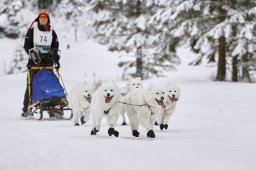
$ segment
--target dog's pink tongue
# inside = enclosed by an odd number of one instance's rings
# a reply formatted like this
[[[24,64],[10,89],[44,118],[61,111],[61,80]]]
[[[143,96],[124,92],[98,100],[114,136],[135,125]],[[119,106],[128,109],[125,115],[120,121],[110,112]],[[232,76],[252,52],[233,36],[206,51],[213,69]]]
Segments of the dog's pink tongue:
[[[176,99],[177,98],[173,98],[169,96],[170,101],[173,102],[177,102],[178,100],[178,98]]]
[[[110,103],[111,101],[111,97],[105,97],[105,103]]]
[[[85,97],[88,102],[91,103],[91,97]]]
[[[164,108],[166,108],[166,105],[165,105],[163,100],[157,100],[156,98],[157,103]]]
[[[166,106],[163,101],[160,101],[160,105],[164,108],[166,108]]]

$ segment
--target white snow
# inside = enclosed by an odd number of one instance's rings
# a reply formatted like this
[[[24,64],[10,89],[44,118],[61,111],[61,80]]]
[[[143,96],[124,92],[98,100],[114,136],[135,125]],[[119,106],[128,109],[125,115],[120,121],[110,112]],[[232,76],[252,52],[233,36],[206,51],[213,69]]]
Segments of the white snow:
[[[141,137],[137,138],[132,137],[129,126],[121,126],[121,118],[116,129],[121,133],[118,138],[107,136],[108,127],[105,122],[97,136],[90,136],[91,122],[84,126],[74,127],[72,121],[36,121],[22,120],[20,117],[25,87],[26,74],[20,74],[7,76],[0,74],[0,87],[1,91],[0,100],[1,105],[0,120],[0,170],[16,169],[23,170],[57,170],[77,170],[81,169],[96,170],[153,170],[157,169],[194,170],[254,170],[256,153],[256,133],[255,94],[256,88],[255,84],[241,83],[211,82],[212,67],[190,67],[185,64],[192,60],[190,51],[182,49],[178,52],[182,56],[183,64],[178,67],[178,72],[170,73],[167,78],[153,79],[144,81],[145,86],[151,83],[162,83],[169,79],[175,82],[181,87],[182,94],[175,112],[169,123],[169,129],[162,132],[155,126],[156,138],[151,140],[146,137],[146,131],[141,128]],[[115,80],[120,87],[126,84],[120,78],[120,70],[116,65],[119,59],[113,54],[106,52],[106,48],[89,41],[85,42],[75,42],[71,39],[66,39],[59,34],[62,54],[60,71],[68,91],[77,83],[90,80],[94,77],[98,78]],[[3,52],[1,56],[1,63],[8,60],[6,56],[10,57],[16,42],[0,38],[0,45]],[[71,46],[70,50],[65,49],[67,44]]]
[[[6,22],[7,22],[8,16],[7,14],[4,14],[0,15],[0,27],[4,27]]]

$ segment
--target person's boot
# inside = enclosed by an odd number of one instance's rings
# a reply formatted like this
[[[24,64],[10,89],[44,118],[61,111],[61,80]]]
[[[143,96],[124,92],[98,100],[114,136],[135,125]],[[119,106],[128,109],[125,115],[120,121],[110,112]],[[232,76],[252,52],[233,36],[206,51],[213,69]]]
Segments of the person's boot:
[[[27,119],[33,119],[33,117],[34,119],[33,114],[31,109],[25,110],[27,109],[23,109],[23,114],[22,112],[21,116]]]
[[[27,111],[23,111],[21,114],[21,117],[26,117],[27,115]]]
[[[27,115],[27,107],[24,106],[22,109],[21,117],[26,117]]]

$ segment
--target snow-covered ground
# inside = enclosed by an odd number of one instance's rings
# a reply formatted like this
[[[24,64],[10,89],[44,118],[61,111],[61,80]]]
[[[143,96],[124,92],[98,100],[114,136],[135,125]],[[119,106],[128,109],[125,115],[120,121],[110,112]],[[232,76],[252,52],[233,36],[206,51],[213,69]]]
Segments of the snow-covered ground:
[[[91,122],[84,126],[74,127],[72,121],[36,121],[22,120],[20,117],[25,87],[26,74],[22,74],[6,76],[1,74],[0,79],[0,87],[1,91],[0,100],[1,105],[0,120],[0,170],[7,170],[52,170],[78,170],[82,169],[95,170],[139,170],[143,169],[152,170],[159,169],[190,170],[254,170],[256,166],[255,160],[256,156],[256,115],[255,94],[256,84],[214,82],[210,80],[212,68],[199,67],[195,68],[183,64],[178,68],[178,72],[170,73],[167,78],[145,80],[144,85],[152,83],[161,83],[171,79],[181,87],[182,94],[175,112],[169,123],[169,130],[161,132],[156,126],[156,139],[147,139],[146,131],[141,128],[141,137],[137,138],[132,137],[129,126],[121,126],[121,117],[116,128],[121,134],[118,138],[107,136],[108,127],[105,123],[97,136],[90,136]],[[115,55],[106,52],[106,48],[91,42],[75,42],[61,38],[62,62],[61,74],[68,91],[77,83],[92,80],[92,77],[115,80],[120,87],[126,83],[120,80],[120,70],[116,65],[118,60]],[[5,46],[3,54],[10,54],[17,42],[1,39],[0,46]],[[185,61],[190,54],[185,50],[179,50]],[[11,55],[4,55],[8,57],[1,57],[1,63],[6,62]],[[72,46],[70,50],[65,49],[68,43]]]

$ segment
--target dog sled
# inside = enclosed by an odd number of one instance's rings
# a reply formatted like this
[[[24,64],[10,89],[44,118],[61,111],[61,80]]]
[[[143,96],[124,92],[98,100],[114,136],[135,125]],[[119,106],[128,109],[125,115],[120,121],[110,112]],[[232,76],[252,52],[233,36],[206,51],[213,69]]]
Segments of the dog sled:
[[[39,120],[46,119],[43,113],[48,113],[50,117],[54,117],[54,119],[69,120],[73,118],[73,112],[71,108],[68,108],[67,93],[64,87],[65,87],[60,74],[59,73],[59,69],[57,65],[53,66],[36,66],[28,67],[27,75],[28,79],[28,87],[29,103],[28,110],[31,110],[34,118]]]

